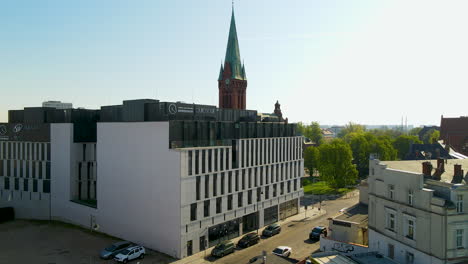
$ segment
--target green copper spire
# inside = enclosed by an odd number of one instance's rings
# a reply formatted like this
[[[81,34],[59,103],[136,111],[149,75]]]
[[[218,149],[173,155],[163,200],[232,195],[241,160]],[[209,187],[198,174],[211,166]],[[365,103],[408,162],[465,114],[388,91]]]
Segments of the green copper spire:
[[[225,59],[225,63],[229,63],[231,68],[232,74],[232,78],[241,80],[245,80],[245,73],[242,72],[242,65],[241,63],[239,47],[235,22],[234,9],[232,9],[232,12],[230,28],[227,47]]]

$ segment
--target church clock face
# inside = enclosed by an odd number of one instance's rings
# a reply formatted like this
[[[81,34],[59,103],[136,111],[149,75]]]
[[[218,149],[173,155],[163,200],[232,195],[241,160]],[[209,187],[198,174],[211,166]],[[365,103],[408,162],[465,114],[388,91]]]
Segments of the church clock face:
[[[225,82],[227,85],[230,83],[230,79],[226,79]]]

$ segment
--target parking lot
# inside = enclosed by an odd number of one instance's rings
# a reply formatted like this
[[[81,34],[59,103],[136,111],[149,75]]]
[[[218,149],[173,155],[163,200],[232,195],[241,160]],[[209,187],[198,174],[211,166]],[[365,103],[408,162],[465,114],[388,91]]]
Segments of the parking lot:
[[[100,250],[119,240],[119,239],[97,233],[71,225],[58,222],[16,220],[10,222],[0,223],[0,264],[20,264],[24,263],[51,264],[81,264],[116,263],[112,260],[101,260],[98,255]],[[129,263],[152,264],[172,263],[175,259],[164,254],[148,250],[144,260],[134,260]]]

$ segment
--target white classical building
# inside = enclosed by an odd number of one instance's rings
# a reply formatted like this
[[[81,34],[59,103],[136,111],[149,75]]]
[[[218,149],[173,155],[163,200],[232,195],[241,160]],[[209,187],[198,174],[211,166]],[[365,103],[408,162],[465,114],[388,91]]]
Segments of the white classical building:
[[[400,263],[413,263],[417,264],[436,263],[466,263],[468,259],[468,189],[467,184],[468,178],[464,171],[468,171],[468,160],[440,160],[418,161],[388,161],[370,160],[370,174],[368,179],[369,189],[369,251],[377,251]]]
[[[134,242],[178,258],[194,254],[223,240],[233,238],[298,213],[300,196],[304,195],[300,179],[303,175],[302,137],[296,135],[295,124],[256,122],[256,111],[236,110],[224,110],[208,106],[160,102],[156,100],[125,101],[123,105],[102,108],[98,110],[73,109],[66,112],[45,108],[26,109],[17,118],[28,117],[22,121],[11,115],[13,122],[1,124],[7,131],[0,139],[0,207],[14,207],[17,218],[52,219],[73,223]],[[33,119],[53,115],[55,120]],[[96,123],[96,115],[100,115],[100,121]],[[238,120],[250,118],[250,122]],[[20,124],[23,130],[15,129]],[[206,121],[193,119],[211,119]]]

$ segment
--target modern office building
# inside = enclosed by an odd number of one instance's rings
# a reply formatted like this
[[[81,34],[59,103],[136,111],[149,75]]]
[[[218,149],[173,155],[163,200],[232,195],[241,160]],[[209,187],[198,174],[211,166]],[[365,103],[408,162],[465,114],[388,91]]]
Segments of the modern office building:
[[[58,109],[72,109],[73,107],[72,103],[66,103],[59,101],[47,101],[42,103],[42,107],[48,107]]]
[[[73,223],[131,241],[178,258],[182,258],[205,249],[223,240],[233,238],[298,213],[300,196],[304,195],[300,179],[303,175],[302,136],[297,136],[295,124],[288,124],[277,102],[273,115],[245,109],[245,69],[241,67],[233,12],[225,64],[220,73],[220,107],[178,102],[162,102],[150,99],[124,101],[122,105],[103,106],[98,110],[74,109],[57,109],[53,107],[31,108],[9,111],[9,122],[0,124],[0,207],[12,206],[18,218],[53,219]]]
[[[0,131],[5,131],[0,138],[0,206],[14,206],[18,218],[55,219],[73,223],[132,241],[179,258],[192,254],[226,239],[238,236],[297,213],[302,192],[300,178],[303,174],[302,138],[296,135],[295,125],[282,122],[260,122],[256,111],[245,110],[219,109],[213,106],[160,102],[156,100],[134,100],[115,106],[106,106],[98,110],[71,109],[66,111],[47,108],[34,108],[10,112],[10,123],[0,124]]]
[[[413,263],[417,264],[434,263],[466,263],[468,259],[468,186],[468,176],[463,172],[468,170],[468,159],[460,160],[454,159],[448,160],[438,159],[440,160],[412,161],[387,161],[371,160],[368,182],[369,212],[369,251],[376,251],[400,263]]]

